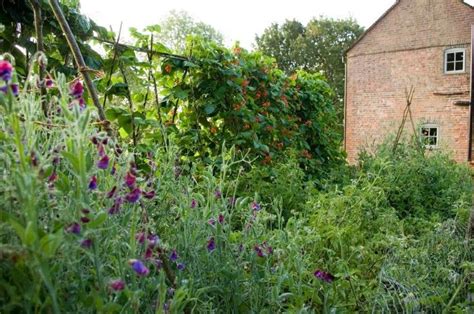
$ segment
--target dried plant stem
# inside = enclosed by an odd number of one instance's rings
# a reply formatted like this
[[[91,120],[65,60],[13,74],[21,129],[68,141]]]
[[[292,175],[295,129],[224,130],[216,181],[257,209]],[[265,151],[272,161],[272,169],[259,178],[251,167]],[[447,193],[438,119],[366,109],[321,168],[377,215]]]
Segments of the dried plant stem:
[[[44,46],[43,29],[42,15],[41,8],[39,0],[29,0],[30,3],[33,9],[34,17],[34,21],[37,43],[37,52],[45,52]],[[46,89],[44,83],[45,74],[46,68],[45,70],[45,65],[40,63],[39,66],[40,93],[41,97],[41,105],[43,113],[47,118],[48,112],[47,103],[45,97],[46,93]]]

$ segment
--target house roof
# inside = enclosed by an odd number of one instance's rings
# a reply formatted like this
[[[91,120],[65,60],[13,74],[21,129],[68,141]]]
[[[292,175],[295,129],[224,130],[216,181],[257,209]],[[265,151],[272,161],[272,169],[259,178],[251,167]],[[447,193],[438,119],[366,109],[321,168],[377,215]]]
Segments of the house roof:
[[[400,0],[396,0],[396,2],[375,21],[356,41],[347,49],[346,50],[344,54],[347,55],[347,53],[359,43],[369,32],[373,29],[391,12],[400,2]],[[467,3],[463,0],[458,0],[460,1],[464,4],[472,9],[474,9],[474,7]]]

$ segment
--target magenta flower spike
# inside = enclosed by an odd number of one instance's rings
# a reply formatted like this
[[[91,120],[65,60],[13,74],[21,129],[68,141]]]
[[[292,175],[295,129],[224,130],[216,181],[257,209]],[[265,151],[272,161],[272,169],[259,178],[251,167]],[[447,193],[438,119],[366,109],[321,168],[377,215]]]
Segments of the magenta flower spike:
[[[113,291],[120,291],[124,289],[125,287],[125,283],[124,281],[120,279],[115,279],[117,280],[112,280],[109,284],[110,289]]]
[[[10,81],[12,76],[13,68],[14,67],[8,61],[4,60],[1,61],[0,62],[0,79],[1,79],[6,82]]]
[[[90,190],[94,190],[97,189],[97,180],[96,176],[92,176],[89,183],[89,186],[88,186]]]
[[[130,203],[135,203],[139,200],[141,193],[140,189],[138,188],[133,189],[130,193],[125,196],[126,200]]]
[[[192,199],[190,207],[193,209],[197,207],[197,201],[194,199]]]
[[[335,279],[335,277],[331,274],[328,272],[323,271],[319,269],[314,272],[314,276],[319,279],[328,283],[330,283],[334,281]]]
[[[109,157],[106,155],[105,155],[98,161],[97,166],[99,169],[103,169],[104,170],[108,168],[109,164]]]
[[[130,259],[128,263],[136,273],[140,276],[146,276],[149,274],[149,270],[140,260],[134,259]]]
[[[215,190],[214,194],[216,198],[216,199],[220,199],[222,196],[222,195],[221,191],[217,189],[218,190]]]

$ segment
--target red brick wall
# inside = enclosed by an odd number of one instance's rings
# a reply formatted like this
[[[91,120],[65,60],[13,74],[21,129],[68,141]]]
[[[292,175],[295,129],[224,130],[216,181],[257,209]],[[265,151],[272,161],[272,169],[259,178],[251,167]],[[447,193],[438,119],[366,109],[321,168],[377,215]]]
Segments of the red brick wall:
[[[361,148],[380,143],[385,136],[396,132],[401,122],[406,103],[405,90],[413,86],[415,91],[412,107],[415,124],[432,123],[439,125],[440,131],[440,147],[453,152],[456,161],[467,161],[469,108],[454,105],[455,100],[469,100],[470,34],[471,26],[474,22],[474,10],[458,0],[402,0],[347,53],[346,111],[345,116],[346,129],[345,136],[345,145],[349,162],[354,163]],[[462,74],[444,74],[444,50],[453,47],[466,48],[466,72]],[[412,134],[411,126],[408,122],[404,134]]]

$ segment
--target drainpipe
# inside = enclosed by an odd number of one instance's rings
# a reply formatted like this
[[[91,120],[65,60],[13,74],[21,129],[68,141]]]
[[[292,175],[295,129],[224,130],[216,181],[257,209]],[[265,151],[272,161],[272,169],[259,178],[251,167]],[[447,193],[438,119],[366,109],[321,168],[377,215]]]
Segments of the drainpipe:
[[[470,77],[471,77],[470,82],[470,107],[469,130],[469,141],[468,145],[469,149],[468,154],[468,161],[471,162],[472,160],[472,147],[473,133],[474,111],[473,107],[474,105],[474,24],[472,25],[471,26],[471,48]]]
[[[344,130],[343,139],[343,148],[346,153],[347,149],[346,137],[347,119],[347,84],[348,80],[347,76],[348,70],[347,59],[347,55],[346,53],[343,57],[343,62],[345,66],[345,73],[344,92],[344,114],[343,121],[344,127],[343,125]]]

